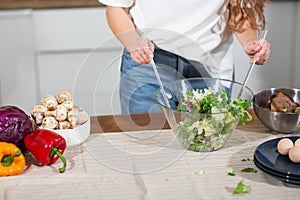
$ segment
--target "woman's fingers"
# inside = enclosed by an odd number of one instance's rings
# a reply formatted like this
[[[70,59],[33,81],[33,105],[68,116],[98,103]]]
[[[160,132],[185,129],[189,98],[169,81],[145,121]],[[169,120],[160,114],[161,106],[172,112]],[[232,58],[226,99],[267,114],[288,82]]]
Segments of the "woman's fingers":
[[[251,63],[256,62],[256,64],[261,65],[265,64],[268,60],[270,55],[271,50],[270,49],[270,43],[267,41],[262,42],[258,40],[252,40],[247,43],[244,48],[246,53],[248,54]]]
[[[130,52],[131,58],[135,61],[140,64],[150,64],[151,60],[151,59],[153,56],[154,49],[154,45],[150,42],[148,42],[146,46],[134,49],[133,48]]]
[[[248,42],[244,47],[245,51],[249,56],[254,55],[259,51],[262,47],[259,41],[257,40],[252,40]]]
[[[269,42],[265,41],[262,46],[260,50],[255,54],[254,59],[256,60],[256,64],[261,65],[265,64],[268,61],[270,54],[271,51]]]
[[[140,64],[149,64],[151,61],[152,56],[153,58],[153,52],[148,50],[142,49],[138,49],[140,50],[133,50],[130,52],[131,58],[135,61]]]

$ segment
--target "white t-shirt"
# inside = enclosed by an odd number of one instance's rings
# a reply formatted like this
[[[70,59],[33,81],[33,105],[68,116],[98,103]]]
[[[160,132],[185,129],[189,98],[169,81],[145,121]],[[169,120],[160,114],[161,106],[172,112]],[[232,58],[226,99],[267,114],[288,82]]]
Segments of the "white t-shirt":
[[[130,13],[134,22],[137,27],[147,38],[155,43],[158,47],[179,55],[187,59],[198,61],[205,65],[207,70],[211,76],[219,78],[231,79],[233,70],[233,56],[232,54],[233,40],[232,34],[227,25],[229,15],[228,6],[229,0],[187,0],[186,2],[183,0],[100,0],[98,1],[106,5],[122,7],[130,7]]]

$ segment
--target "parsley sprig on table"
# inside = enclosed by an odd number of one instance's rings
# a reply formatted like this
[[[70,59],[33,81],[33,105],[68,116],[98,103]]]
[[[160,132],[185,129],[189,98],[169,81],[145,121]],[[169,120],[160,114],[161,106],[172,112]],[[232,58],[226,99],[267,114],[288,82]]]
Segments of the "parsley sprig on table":
[[[226,173],[230,176],[236,176],[236,174],[234,170],[231,170]]]
[[[243,181],[240,181],[236,186],[236,187],[233,192],[233,194],[239,194],[246,193],[250,193],[250,188],[243,183]]]
[[[252,173],[256,173],[257,171],[257,170],[251,167],[247,167],[249,168],[245,168],[241,170],[241,172]]]

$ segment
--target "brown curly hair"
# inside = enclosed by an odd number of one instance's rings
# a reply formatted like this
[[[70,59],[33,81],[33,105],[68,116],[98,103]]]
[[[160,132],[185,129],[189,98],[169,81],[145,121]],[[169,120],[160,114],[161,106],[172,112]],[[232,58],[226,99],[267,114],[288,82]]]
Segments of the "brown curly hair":
[[[229,4],[230,15],[229,22],[230,29],[237,32],[243,32],[245,29],[245,25],[248,27],[258,30],[261,30],[265,28],[266,21],[265,23],[264,9],[266,4],[269,3],[269,0],[231,0]]]

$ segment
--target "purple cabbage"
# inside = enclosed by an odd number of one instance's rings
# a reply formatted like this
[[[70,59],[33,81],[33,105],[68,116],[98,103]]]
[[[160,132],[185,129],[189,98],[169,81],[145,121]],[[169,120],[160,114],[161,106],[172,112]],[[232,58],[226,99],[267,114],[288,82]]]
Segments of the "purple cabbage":
[[[6,142],[14,144],[20,148],[24,147],[23,141],[24,137],[33,131],[33,129],[32,122],[30,118],[24,111],[19,108],[15,106],[4,106],[0,107],[0,141]]]

